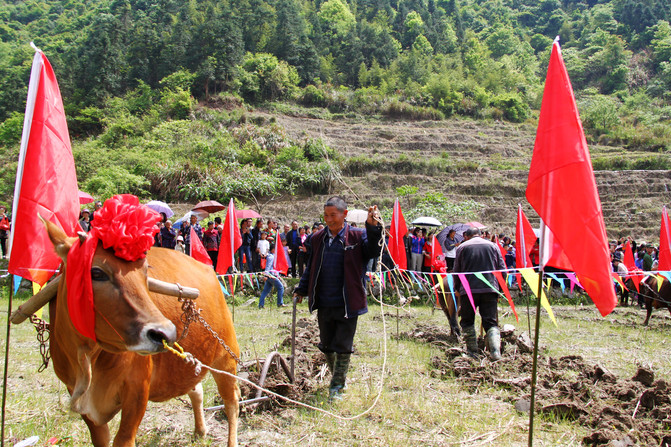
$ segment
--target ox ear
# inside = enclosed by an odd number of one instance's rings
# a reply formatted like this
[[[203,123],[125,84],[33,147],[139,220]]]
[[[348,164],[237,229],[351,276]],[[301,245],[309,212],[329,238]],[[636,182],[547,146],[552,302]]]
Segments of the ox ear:
[[[64,231],[52,222],[46,220],[39,216],[40,219],[46,227],[46,230],[57,254],[65,262],[67,258],[67,255],[75,239],[68,237]]]

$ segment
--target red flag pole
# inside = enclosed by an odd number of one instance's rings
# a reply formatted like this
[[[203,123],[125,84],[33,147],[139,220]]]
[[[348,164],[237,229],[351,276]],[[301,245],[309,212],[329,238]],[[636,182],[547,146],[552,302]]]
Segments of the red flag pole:
[[[534,338],[533,361],[532,366],[530,408],[529,431],[528,446],[533,447],[533,432],[534,424],[535,402],[535,396],[537,377],[538,349],[540,326],[541,302],[541,294],[543,293],[544,255],[544,247],[545,225],[541,219],[541,231],[539,245],[539,281],[536,308],[536,316]]]
[[[9,348],[10,338],[11,322],[9,317],[12,313],[13,291],[14,290],[13,283],[13,276],[15,275],[9,274],[9,297],[7,317],[7,327],[5,347],[5,355],[3,379],[2,403],[2,407],[0,429],[0,447],[4,447],[4,440],[5,438],[4,433],[5,425],[6,403],[6,397],[8,374]]]

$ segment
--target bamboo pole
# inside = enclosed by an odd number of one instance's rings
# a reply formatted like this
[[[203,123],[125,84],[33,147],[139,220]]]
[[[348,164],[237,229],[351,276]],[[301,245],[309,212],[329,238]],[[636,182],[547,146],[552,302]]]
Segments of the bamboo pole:
[[[530,404],[529,434],[528,443],[529,447],[533,447],[533,432],[534,424],[535,402],[535,394],[537,378],[538,347],[539,341],[540,318],[541,308],[541,295],[543,292],[542,285],[543,287],[543,268],[541,267],[539,271],[539,283],[537,299],[535,328],[532,371],[531,393]]]

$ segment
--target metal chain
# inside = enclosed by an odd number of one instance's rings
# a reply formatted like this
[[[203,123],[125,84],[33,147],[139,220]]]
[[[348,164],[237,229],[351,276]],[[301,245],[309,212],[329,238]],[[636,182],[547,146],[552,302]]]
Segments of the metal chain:
[[[50,359],[50,352],[48,348],[48,344],[50,336],[50,324],[33,314],[29,317],[37,332],[37,339],[40,344],[40,353],[42,357],[42,363],[38,369],[38,373],[47,369]]]
[[[242,365],[242,361],[231,349],[202,316],[200,313],[201,311],[195,304],[193,300],[186,298],[182,298],[181,295],[178,299],[182,304],[182,309],[183,313],[181,319],[184,325],[184,330],[178,341],[181,341],[188,333],[189,325],[194,321],[199,321],[203,326],[224,348],[239,365]]]

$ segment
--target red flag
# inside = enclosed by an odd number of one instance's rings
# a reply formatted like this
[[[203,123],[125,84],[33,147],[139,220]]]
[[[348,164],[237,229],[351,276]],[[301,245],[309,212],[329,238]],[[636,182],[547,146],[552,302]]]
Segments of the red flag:
[[[660,235],[660,239],[658,263],[658,271],[671,271],[671,238],[668,213],[665,205],[663,208]]]
[[[521,205],[518,204],[516,235],[516,268],[529,268],[534,266],[529,255],[532,250],[537,237],[523,211]]]
[[[398,199],[396,199],[393,210],[388,246],[390,255],[395,263],[399,268],[404,270],[407,269],[407,262],[404,238],[408,231],[401,209]]]
[[[10,251],[9,272],[42,285],[51,277],[62,261],[55,252],[47,234],[37,215],[56,224],[69,236],[74,236],[78,230],[79,200],[76,172],[61,95],[55,75],[49,62],[42,52],[37,50],[33,60],[15,188],[13,208],[13,229],[10,236]]]
[[[279,272],[286,276],[288,272],[288,264],[285,251],[282,244],[281,239],[278,234],[276,242],[275,257],[275,262],[274,269]]]
[[[238,230],[233,199],[231,199],[229,204],[224,223],[222,235],[218,253],[217,267],[216,272],[219,274],[226,274],[229,268],[234,266],[234,254],[242,244],[242,237],[239,230]]]
[[[640,282],[646,277],[642,274],[636,274],[641,270],[636,267],[632,249],[629,241],[627,241],[624,246],[624,263],[627,268],[628,272],[628,277],[631,278],[634,284],[637,291],[640,291]]]
[[[529,174],[526,195],[529,202],[554,234],[556,242],[560,245],[586,291],[604,317],[618,304],[611,278],[610,255],[600,201],[592,168],[589,152],[578,113],[570,81],[562,59],[557,39],[553,47],[548,68],[537,133]]]
[[[190,241],[191,257],[207,265],[212,266],[212,261],[209,255],[205,249],[200,239],[192,226],[190,226]]]

